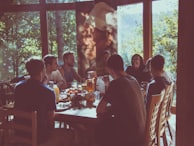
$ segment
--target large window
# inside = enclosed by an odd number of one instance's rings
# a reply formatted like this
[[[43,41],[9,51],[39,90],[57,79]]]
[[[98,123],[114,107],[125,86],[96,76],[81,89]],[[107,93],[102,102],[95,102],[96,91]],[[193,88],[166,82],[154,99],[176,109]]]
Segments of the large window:
[[[5,80],[25,74],[24,65],[24,60],[32,55],[36,55],[41,56],[47,53],[51,53],[59,56],[59,63],[62,63],[62,55],[65,50],[72,50],[77,53],[77,33],[76,10],[77,8],[75,3],[82,2],[89,3],[93,0],[45,0],[45,3],[39,0],[13,0],[11,1],[6,1],[6,7],[1,5],[0,20],[0,35],[4,37],[0,37],[0,80]],[[153,36],[153,55],[158,54],[164,54],[166,61],[166,70],[172,73],[173,77],[176,79],[177,38],[178,0],[158,0],[152,2],[153,22],[152,26]],[[143,32],[149,32],[142,30],[147,29],[143,25],[143,10],[144,6],[143,0],[141,3],[137,3],[119,6],[117,6],[117,48],[118,52],[123,58],[126,66],[131,65],[131,56],[136,53],[137,53],[143,56],[145,49],[143,38]],[[88,7],[84,7],[83,10],[87,8]],[[77,59],[77,54],[75,56]]]
[[[59,63],[62,64],[62,56],[64,51],[69,50],[73,50],[75,53],[75,58],[77,58],[77,52],[76,33],[76,19],[75,12],[74,10],[71,10],[67,11],[49,11],[47,14],[48,35],[48,43],[49,53],[57,55],[59,58]]]
[[[171,74],[172,78],[176,80],[176,74],[177,54],[177,47],[178,33],[177,35],[178,29],[178,0],[161,0],[159,1],[155,1],[152,3],[153,21],[153,28],[152,26],[153,34],[153,55],[158,54],[162,54],[165,58],[165,70],[169,73]]]
[[[0,80],[7,80],[12,78],[15,76],[21,75],[26,73],[24,67],[25,69],[24,63],[26,59],[32,55],[34,55],[41,56],[40,37],[40,22],[39,13],[37,12],[21,12],[19,13],[4,13],[0,18],[0,37],[1,35],[0,42]]]
[[[134,4],[122,6],[120,6],[117,8],[118,30],[118,52],[123,58],[126,66],[128,66],[130,63],[131,65],[131,58],[133,54],[137,53],[141,55],[143,55],[143,4],[141,3],[137,3],[139,4]]]

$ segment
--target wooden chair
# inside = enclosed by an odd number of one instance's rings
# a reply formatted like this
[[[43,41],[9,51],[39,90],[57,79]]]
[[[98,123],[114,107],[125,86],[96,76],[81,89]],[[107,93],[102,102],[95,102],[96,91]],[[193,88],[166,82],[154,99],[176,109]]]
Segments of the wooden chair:
[[[162,90],[160,94],[154,95],[152,95],[149,106],[147,113],[146,129],[145,142],[145,146],[153,146],[157,145],[157,120],[159,109],[161,102],[163,99],[165,92],[165,90]]]
[[[6,117],[11,116],[13,117],[12,120],[8,120],[3,124],[3,128],[5,132],[4,141],[4,145],[2,146],[8,146],[16,144],[22,145],[37,146],[37,113],[36,111],[30,112],[26,112],[18,110],[16,110],[4,109],[4,116]],[[30,125],[26,124],[22,123],[22,125],[20,122],[16,122],[15,118],[22,120],[23,120],[29,121]],[[16,132],[23,132],[26,134],[26,135],[21,135]],[[27,135],[29,135],[29,136],[30,137],[26,136]]]
[[[167,127],[168,128],[171,139],[172,141],[172,136],[173,138],[169,123],[169,119],[171,115],[172,114],[176,114],[175,109],[176,111],[176,107],[172,105],[173,101],[173,99],[175,92],[175,83],[172,82],[171,85],[169,92],[169,97],[166,110],[166,116],[165,114],[166,119]]]
[[[168,128],[171,138],[172,141],[172,135],[168,121],[170,115],[170,111],[172,103],[173,94],[174,90],[173,92],[174,83],[170,83],[172,84],[170,85],[166,88],[164,97],[162,101],[159,109],[157,125],[158,125],[157,130],[157,140],[158,146],[160,146],[160,139],[162,136],[164,146],[167,146],[168,145],[166,135],[166,131],[165,133],[166,128]]]

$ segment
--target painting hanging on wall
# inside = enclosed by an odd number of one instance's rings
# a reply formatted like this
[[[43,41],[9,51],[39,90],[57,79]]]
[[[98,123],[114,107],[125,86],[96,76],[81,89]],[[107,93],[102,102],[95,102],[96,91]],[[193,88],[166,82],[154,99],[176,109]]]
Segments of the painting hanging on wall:
[[[116,11],[111,7],[107,4],[103,2],[93,3],[95,2],[84,2],[82,3],[77,3],[76,6],[76,13],[77,29],[78,61],[78,70],[79,74],[83,77],[86,77],[88,71],[96,71],[98,76],[106,74],[105,64],[109,56],[113,54],[117,53],[117,43],[116,38],[117,34],[116,27],[117,29]]]

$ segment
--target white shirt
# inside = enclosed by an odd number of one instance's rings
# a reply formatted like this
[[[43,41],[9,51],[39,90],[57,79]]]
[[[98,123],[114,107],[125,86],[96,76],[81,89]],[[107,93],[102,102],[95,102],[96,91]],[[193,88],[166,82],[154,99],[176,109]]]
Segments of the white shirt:
[[[57,71],[52,71],[51,74],[48,74],[47,72],[47,84],[48,82],[48,81],[52,81],[57,84],[57,85],[59,88],[63,85],[66,85],[66,83],[65,79],[64,79],[59,71],[60,70],[55,70]]]

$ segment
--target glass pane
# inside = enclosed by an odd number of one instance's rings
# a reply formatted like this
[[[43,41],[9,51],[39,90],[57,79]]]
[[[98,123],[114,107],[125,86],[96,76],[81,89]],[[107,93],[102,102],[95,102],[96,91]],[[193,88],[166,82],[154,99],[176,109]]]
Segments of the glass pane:
[[[47,13],[48,23],[49,48],[49,53],[57,55],[59,58],[59,64],[62,64],[63,62],[62,55],[63,57],[63,52],[66,50],[70,50],[75,52],[75,58],[76,58],[77,58],[77,53],[76,34],[76,20],[75,11],[50,11]],[[75,59],[76,62],[77,65],[77,60]]]
[[[118,52],[123,58],[126,66],[128,66],[130,63],[131,65],[131,59],[132,55],[137,53],[138,54],[143,55],[143,12],[143,4],[141,3],[137,3],[139,4],[134,4],[130,5],[120,6],[117,8],[118,22]]]
[[[14,78],[16,76],[18,76],[26,74],[25,66],[24,61],[32,55],[36,55],[41,57],[40,40],[40,26],[39,13],[37,12],[26,12],[28,13],[22,12],[24,13],[4,13],[4,15],[0,17],[0,36],[2,36],[0,39],[0,72],[1,72],[0,76],[0,80],[6,80]]]
[[[175,79],[176,81],[176,74],[177,54],[177,45],[178,33],[177,35],[178,29],[178,0],[162,0],[158,1],[154,1],[152,5],[153,5],[153,55],[158,54],[162,54],[165,58],[165,70],[171,74],[174,80]]]
[[[46,0],[46,3],[67,3],[78,2],[91,1],[95,1],[93,0]]]
[[[39,2],[39,0],[12,0],[12,4],[20,5],[21,4],[38,4]]]

